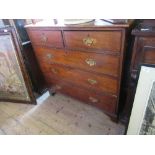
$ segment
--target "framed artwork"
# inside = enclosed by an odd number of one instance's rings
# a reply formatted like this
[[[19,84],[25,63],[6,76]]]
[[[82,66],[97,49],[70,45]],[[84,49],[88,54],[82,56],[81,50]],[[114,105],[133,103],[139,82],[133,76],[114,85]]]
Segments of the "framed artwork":
[[[141,66],[141,68],[138,83],[134,101],[132,110],[128,127],[127,134],[128,135],[155,135],[155,67],[143,66]]]
[[[2,29],[0,29],[0,101],[22,102],[29,103],[35,103],[35,102],[30,84],[30,81],[26,71],[25,68],[22,57],[21,52],[21,51],[14,29],[10,27]]]

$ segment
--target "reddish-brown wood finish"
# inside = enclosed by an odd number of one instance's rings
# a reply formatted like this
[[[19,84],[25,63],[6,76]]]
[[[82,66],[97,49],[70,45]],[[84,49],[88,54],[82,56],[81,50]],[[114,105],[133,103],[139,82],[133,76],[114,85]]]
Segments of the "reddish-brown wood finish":
[[[100,108],[109,114],[113,115],[116,111],[116,104],[117,98],[110,95],[106,95],[101,93],[99,95],[97,92],[90,90],[83,89],[81,88],[66,82],[58,78],[52,78],[54,79],[50,81],[50,85],[51,84],[53,89],[55,89],[55,91],[61,92],[68,95],[76,98],[80,100],[90,104],[98,107],[99,108]]]
[[[120,52],[121,44],[121,31],[64,31],[64,34],[65,44],[67,48],[71,48],[76,49],[74,48],[81,49],[96,49],[100,50],[109,51]],[[84,39],[88,39],[86,38],[94,39],[94,43],[86,45],[84,42]]]
[[[138,70],[139,65],[142,63],[146,63],[150,64],[155,62],[154,56],[155,46],[155,38],[151,37],[139,37],[135,38],[137,39],[137,44],[135,41],[135,49],[132,50],[134,50],[132,60],[131,67],[130,69]],[[139,51],[138,53],[135,51]]]
[[[67,66],[71,66],[77,68],[86,70],[103,74],[112,75],[110,76],[118,77],[119,72],[120,68],[119,61],[120,58],[118,56],[103,54],[93,52],[89,52],[73,51],[68,51],[67,49],[66,53],[63,49],[54,49],[38,47],[35,46],[34,48],[36,52],[37,58],[38,56],[39,61],[44,61],[49,64],[50,64],[50,62],[56,63],[63,64]],[[97,63],[94,65],[90,66],[86,61],[90,59],[93,60]]]
[[[155,53],[154,55],[155,51],[155,47],[147,46],[144,48],[144,55],[143,59],[144,63],[149,64],[155,64]]]
[[[39,64],[47,83],[49,88],[53,90],[61,92],[71,96],[98,107],[110,115],[114,118],[117,118],[118,112],[119,101],[121,80],[123,64],[125,49],[125,44],[126,28],[130,26],[126,24],[115,25],[101,21],[96,21],[96,20],[90,23],[79,25],[66,25],[58,23],[44,26],[40,24],[25,26],[32,42],[35,53]],[[57,42],[54,47],[54,40],[51,41],[51,44],[47,43],[43,43],[45,39],[37,41],[43,31],[46,31],[49,38],[55,36],[55,42]],[[31,35],[36,33],[37,38]],[[53,35],[53,31],[55,34]]]
[[[113,94],[117,94],[117,79],[110,78],[106,76],[102,76],[94,74],[92,74],[92,73],[77,69],[68,67],[63,67],[59,65],[55,64],[51,64],[50,66],[47,66],[42,63],[41,67],[43,72],[45,76],[50,78],[51,77],[57,77],[63,80],[69,81],[78,85],[83,86],[89,89],[90,88],[100,91],[101,91]],[[46,74],[49,73],[51,74]]]
[[[63,47],[63,43],[61,33],[61,31],[45,31],[41,30],[41,31],[36,30],[34,31],[28,31],[30,39],[33,44],[41,45],[45,45],[48,46],[46,45],[53,47],[58,47],[62,48]]]

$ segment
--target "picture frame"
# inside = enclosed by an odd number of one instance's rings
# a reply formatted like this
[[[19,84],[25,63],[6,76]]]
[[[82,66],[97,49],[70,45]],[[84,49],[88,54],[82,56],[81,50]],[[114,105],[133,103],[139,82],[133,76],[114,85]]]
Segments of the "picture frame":
[[[5,27],[0,29],[0,101],[22,103],[27,103],[36,104],[36,100],[35,99],[32,91],[31,82],[27,73],[22,55],[21,48],[17,36],[13,27],[9,26],[10,27]]]
[[[151,65],[142,65],[140,68],[139,73],[140,71],[135,97],[131,114],[127,131],[127,135],[154,135],[155,133],[155,66]]]

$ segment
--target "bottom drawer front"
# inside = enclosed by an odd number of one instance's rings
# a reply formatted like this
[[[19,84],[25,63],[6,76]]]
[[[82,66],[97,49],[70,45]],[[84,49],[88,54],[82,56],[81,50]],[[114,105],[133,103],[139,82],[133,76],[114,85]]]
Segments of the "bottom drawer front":
[[[106,112],[111,114],[115,114],[116,112],[117,98],[109,95],[102,95],[96,94],[96,93],[92,91],[88,91],[84,89],[80,88],[76,86],[70,85],[69,83],[65,83],[60,80],[61,81],[52,79],[54,80],[52,82],[50,79],[50,84],[55,90],[63,93],[78,99],[87,103],[95,106],[101,109]]]

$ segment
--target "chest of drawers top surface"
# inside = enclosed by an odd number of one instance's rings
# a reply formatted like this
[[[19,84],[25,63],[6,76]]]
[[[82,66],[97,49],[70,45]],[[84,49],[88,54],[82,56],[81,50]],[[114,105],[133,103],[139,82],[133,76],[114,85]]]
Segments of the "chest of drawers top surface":
[[[51,22],[50,24],[45,23],[41,22],[35,25],[30,25],[26,26],[26,28],[33,46],[37,59],[46,81],[47,81],[48,85],[59,91],[82,100],[96,106],[113,115],[117,114],[118,103],[120,91],[121,77],[123,58],[124,53],[126,28],[131,24],[122,24],[116,25],[105,22],[101,20],[96,20],[92,22],[84,24],[76,25],[65,25],[61,23],[55,24]]]
[[[134,21],[130,20],[126,23],[122,24],[113,24],[109,22],[107,22],[103,20],[95,20],[91,22],[87,23],[79,24],[66,25],[64,24],[64,20],[58,20],[58,23],[56,24],[52,21],[54,20],[46,20],[39,22],[35,24],[30,24],[25,26],[25,28],[42,28],[46,29],[51,28],[56,29],[54,28],[58,29],[62,29],[67,30],[67,29],[71,30],[82,29],[94,29],[92,28],[98,29],[102,29],[119,28],[126,28],[130,27],[130,26],[133,22]]]

